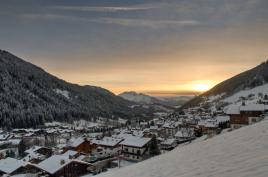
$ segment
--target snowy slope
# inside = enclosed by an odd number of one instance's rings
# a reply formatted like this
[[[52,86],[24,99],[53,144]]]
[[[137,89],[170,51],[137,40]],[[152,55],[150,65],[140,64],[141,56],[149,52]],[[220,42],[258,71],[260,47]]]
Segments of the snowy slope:
[[[131,177],[197,177],[195,176],[204,177],[232,177],[265,177],[268,173],[268,122],[266,119],[265,121],[230,132],[228,132],[210,139],[185,146],[181,146],[170,152],[137,164],[110,172],[101,174],[97,177],[122,177],[126,176]]]
[[[245,97],[245,98],[249,96],[250,95],[255,95],[252,97],[258,98],[258,94],[260,93],[264,95],[267,94],[268,96],[268,84],[265,84],[254,88],[240,91],[231,96],[226,98],[223,100],[224,102],[233,103],[239,101],[239,100],[241,97]]]

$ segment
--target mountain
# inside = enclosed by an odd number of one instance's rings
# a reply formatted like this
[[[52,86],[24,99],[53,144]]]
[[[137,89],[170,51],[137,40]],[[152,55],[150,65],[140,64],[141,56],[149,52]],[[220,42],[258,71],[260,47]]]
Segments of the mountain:
[[[178,107],[180,106],[191,99],[193,97],[191,96],[173,96],[159,97],[155,97],[147,95],[142,93],[139,93],[132,91],[128,92],[124,92],[118,95],[119,96],[125,99],[136,103],[145,104],[158,104],[165,105],[171,107]]]
[[[150,104],[158,104],[162,103],[162,100],[156,98],[142,93],[139,93],[132,91],[128,92],[124,92],[118,95],[119,96],[129,101],[136,102],[134,103]]]
[[[71,121],[75,119],[94,119],[99,116],[110,118],[115,117],[128,118],[132,117],[134,113],[130,107],[131,103],[100,87],[88,86],[83,86],[72,84],[57,78],[38,67],[21,59],[6,51],[0,50],[0,127],[33,127],[53,120],[60,121]]]
[[[263,85],[268,82],[268,61],[262,63],[254,68],[237,75],[231,78],[220,83],[208,91],[194,98],[188,102],[184,104],[181,108],[186,108],[198,105],[200,103],[205,99],[209,97],[217,96],[221,96],[222,98],[231,96],[232,95],[241,91],[250,89]]]
[[[193,96],[170,96],[166,97],[159,97],[157,98],[165,102],[164,103],[164,104],[175,107],[176,108],[181,106],[193,98]]]
[[[231,177],[242,177],[247,176],[262,177],[267,176],[268,172],[267,163],[268,130],[268,120],[267,120],[229,132],[223,133],[210,139],[200,138],[193,141],[192,143],[179,146],[172,151],[166,153],[152,158],[136,164],[109,172],[100,174],[98,177],[117,177],[121,176],[142,177],[206,177],[210,176]]]

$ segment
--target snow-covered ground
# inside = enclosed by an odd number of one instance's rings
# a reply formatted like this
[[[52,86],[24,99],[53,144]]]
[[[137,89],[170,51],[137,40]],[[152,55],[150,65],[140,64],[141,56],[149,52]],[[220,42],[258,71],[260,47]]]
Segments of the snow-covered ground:
[[[264,95],[267,94],[268,96],[268,84],[266,84],[256,87],[252,88],[254,89],[243,90],[238,92],[231,96],[226,98],[223,100],[224,102],[233,103],[237,102],[242,97],[247,97],[252,94],[255,98],[258,97],[259,92],[260,93]]]
[[[179,147],[168,153],[156,157],[124,168],[101,174],[97,177],[117,177],[121,176],[136,177],[197,177],[195,176],[204,177],[212,176],[210,177],[243,177],[248,176],[253,177],[265,177],[268,173],[268,120],[230,132],[225,133],[210,139],[195,142],[186,146]]]
[[[68,99],[70,99],[69,92],[65,90],[63,90],[56,88],[58,89],[54,89],[54,90],[56,93],[61,95]]]

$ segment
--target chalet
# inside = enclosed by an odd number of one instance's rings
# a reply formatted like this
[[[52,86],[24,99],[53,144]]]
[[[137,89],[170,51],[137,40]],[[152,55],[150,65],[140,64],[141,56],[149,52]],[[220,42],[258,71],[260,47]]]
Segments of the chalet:
[[[172,138],[168,139],[164,140],[166,141],[161,142],[160,147],[161,150],[170,150],[174,149],[177,145],[177,143],[176,139]]]
[[[178,144],[186,142],[191,140],[194,139],[194,129],[192,128],[181,128],[174,136]]]
[[[75,177],[83,175],[87,173],[88,173],[87,169],[89,165],[87,162],[85,162],[78,160],[74,159],[70,159],[69,157],[61,155],[54,155],[49,158],[43,161],[38,164],[32,164],[32,166],[36,168],[36,170],[41,172],[44,174],[42,175],[47,175],[53,177],[62,177],[60,176],[69,177]]]
[[[151,138],[147,138],[131,136],[132,137],[128,137],[121,142],[122,148],[123,157],[127,160],[136,161],[141,161],[149,157],[149,145],[151,141]]]
[[[64,148],[64,152],[69,151],[67,150],[71,150],[84,153],[91,153],[95,148],[96,150],[96,145],[90,142],[87,138],[80,137],[78,138],[73,138],[68,141],[66,146]]]
[[[239,128],[243,126],[251,124],[259,121],[262,119],[262,115],[264,114],[267,109],[267,106],[263,104],[249,104],[251,105],[237,106],[230,106],[227,111],[226,114],[230,116],[230,122],[231,128]]]
[[[97,155],[96,156],[101,158],[113,156],[120,154],[121,150],[121,147],[120,142],[124,141],[123,140],[123,138],[109,137],[104,137],[103,139],[99,140],[95,140],[91,141],[98,147],[93,154]]]
[[[214,135],[217,134],[217,133],[219,130],[217,122],[217,120],[211,119],[206,119],[208,120],[203,120],[198,122],[198,126],[199,130],[202,130],[200,131],[204,134]]]
[[[171,121],[169,122],[167,122],[163,125],[164,133],[167,137],[173,137],[176,133],[178,130],[179,126],[179,122]]]
[[[156,120],[156,124],[155,122],[156,126],[158,126],[159,129],[161,127],[166,123],[162,120],[158,120],[157,122]]]
[[[28,162],[34,163],[38,163],[44,160],[49,157],[53,154],[52,149],[46,147],[34,146],[24,152],[25,156],[23,159],[23,161]]]
[[[0,160],[0,176],[7,175],[13,175],[23,173],[26,171],[25,165],[27,164],[21,160],[19,160],[12,158],[5,158],[7,159]]]

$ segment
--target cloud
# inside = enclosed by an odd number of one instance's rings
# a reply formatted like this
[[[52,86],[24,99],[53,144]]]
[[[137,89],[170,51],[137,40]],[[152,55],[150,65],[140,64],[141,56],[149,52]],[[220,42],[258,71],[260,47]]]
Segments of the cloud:
[[[142,27],[157,28],[161,28],[175,26],[182,26],[180,27],[187,26],[191,26],[198,25],[201,23],[195,20],[160,20],[142,19],[138,19],[120,18],[96,18],[98,19],[93,19],[89,21],[95,22],[102,23],[119,25],[123,26],[134,27]]]
[[[199,23],[201,22],[194,20],[157,20],[145,19],[141,19],[135,18],[137,19],[125,18],[109,18],[111,17],[103,18],[89,18],[81,17],[70,15],[50,14],[25,14],[21,16],[24,20],[61,20],[79,22],[86,22],[90,23],[91,22],[98,23],[111,24],[129,27],[145,27],[157,29],[155,28],[176,27],[193,26],[201,24]]]
[[[160,8],[166,4],[162,4],[158,3],[160,4],[144,4],[140,5],[126,6],[56,6],[51,8],[59,10],[74,11],[88,11],[105,12],[109,12],[126,11],[135,11],[148,10],[153,9]]]

